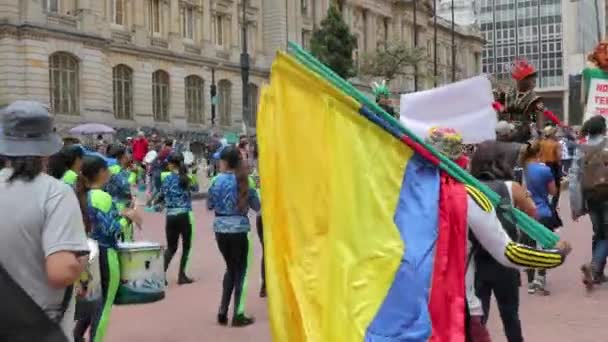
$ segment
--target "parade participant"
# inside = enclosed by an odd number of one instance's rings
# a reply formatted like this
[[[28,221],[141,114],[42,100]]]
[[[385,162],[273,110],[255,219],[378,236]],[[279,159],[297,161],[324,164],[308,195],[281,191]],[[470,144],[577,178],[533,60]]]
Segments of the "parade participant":
[[[519,313],[519,288],[521,284],[520,275],[518,270],[500,265],[484,248],[476,252],[475,260],[476,272],[475,283],[476,293],[481,302],[484,314],[482,323],[486,324],[489,318],[491,297],[493,292],[496,299],[506,338],[508,342],[522,342],[523,338]],[[509,161],[513,159],[513,155],[518,156],[519,152],[508,148],[499,142],[488,141],[480,144],[473,156],[471,163],[471,174],[481,181],[506,200],[505,203],[512,205],[528,214],[531,218],[536,216],[536,209],[534,203],[529,197],[526,190],[518,183],[514,181],[513,168]],[[517,240],[518,230],[515,224],[499,216],[502,226],[512,240]]]
[[[584,120],[586,121],[595,115],[608,115],[608,112],[604,112],[595,106],[595,96],[590,96],[590,94],[605,95],[606,91],[602,91],[598,94],[596,93],[598,86],[602,87],[608,84],[608,41],[603,41],[598,44],[593,52],[588,56],[588,60],[592,63],[592,66],[588,67],[583,70],[583,95],[581,99],[585,108]]]
[[[466,225],[469,229],[466,260],[471,261],[476,255],[478,250],[482,248],[486,251],[499,263],[504,266],[517,269],[526,268],[552,268],[561,265],[571,249],[569,243],[562,241],[558,244],[555,250],[543,250],[521,245],[514,242],[505,231],[488,199],[477,190],[458,183],[452,183],[452,192],[466,191],[467,200],[466,207]],[[480,301],[475,292],[475,285],[476,265],[472,262],[468,262],[466,267],[465,284],[467,307],[466,313],[468,323],[467,328],[467,342],[490,342],[490,335],[483,323],[484,312]],[[462,137],[452,129],[434,127],[425,142],[440,151],[459,165],[463,165],[462,150]]]
[[[563,225],[554,208],[550,203],[549,196],[558,196],[558,190],[551,168],[544,164],[541,159],[541,151],[539,142],[534,142],[528,146],[522,158],[524,162],[524,182],[533,200],[537,210],[537,220],[546,227],[553,231]],[[542,269],[537,270],[531,269],[526,270],[528,282],[528,293],[533,294],[537,294],[545,296],[550,295],[550,291],[546,290],[546,270]],[[524,242],[528,245],[534,245],[534,241],[524,235]]]
[[[84,157],[84,152],[79,145],[71,145],[62,148],[62,150],[49,158],[47,169],[48,174],[56,178],[61,180],[75,189],[80,171],[83,155]]]
[[[514,141],[524,143],[528,141],[534,136],[544,127],[544,112],[545,108],[542,100],[535,92],[537,72],[535,68],[524,59],[519,59],[514,62],[512,70],[512,77],[516,82],[516,86],[511,88],[505,95],[505,107],[502,116],[515,125]]]
[[[87,190],[87,208],[91,230],[91,238],[98,242],[100,255],[100,269],[103,303],[103,307],[97,323],[94,335],[94,342],[99,342],[103,341],[109,320],[110,313],[120,281],[120,274],[119,261],[117,252],[118,244],[121,234],[121,220],[127,218],[134,222],[141,222],[140,218],[134,209],[128,208],[119,211],[112,199],[111,195],[103,190],[110,178],[110,172],[105,160],[97,156],[86,156],[83,161],[81,174],[86,182]]]
[[[234,291],[234,310],[232,325],[236,327],[249,325],[254,323],[254,319],[245,315],[245,304],[247,289],[247,274],[249,250],[249,242],[248,233],[250,229],[248,214],[249,209],[260,211],[260,203],[256,190],[250,187],[248,176],[244,169],[238,148],[230,146],[223,149],[220,154],[220,166],[221,172],[213,182],[209,190],[208,208],[216,213],[213,225],[218,247],[226,263],[226,272],[224,276],[222,296],[217,319],[219,324],[226,325],[228,321],[228,311],[233,291]]]
[[[108,168],[111,176],[104,189],[111,195],[116,206],[119,211],[132,207],[133,201],[131,187],[135,182],[134,176],[128,168],[130,167],[130,158],[124,146],[117,144],[113,144],[108,147],[108,157],[116,160],[116,163]],[[124,219],[120,221],[122,228],[121,241],[126,242],[133,242],[133,226],[128,220]]]
[[[591,220],[593,231],[592,254],[592,261],[582,266],[583,282],[590,291],[596,284],[606,282],[604,271],[608,254],[608,220],[606,216],[608,212],[608,169],[606,165],[608,161],[608,141],[606,137],[606,122],[603,116],[594,116],[583,124],[584,129],[588,135],[588,141],[577,149],[569,177],[572,216],[574,220],[588,213]]]
[[[165,252],[164,259],[165,273],[177,249],[180,236],[182,240],[182,254],[179,267],[178,284],[189,284],[195,282],[187,276],[186,271],[194,235],[194,218],[192,210],[192,205],[191,192],[198,191],[198,184],[195,176],[189,176],[186,168],[184,164],[183,154],[174,152],[167,159],[168,171],[162,173],[161,178],[162,182],[160,194],[164,203],[166,210],[166,228],[167,248]]]
[[[398,118],[398,113],[396,113],[392,107],[390,99],[391,94],[387,84],[385,80],[384,80],[379,84],[375,82],[372,85],[372,91],[376,98],[376,101],[380,107],[393,117]]]

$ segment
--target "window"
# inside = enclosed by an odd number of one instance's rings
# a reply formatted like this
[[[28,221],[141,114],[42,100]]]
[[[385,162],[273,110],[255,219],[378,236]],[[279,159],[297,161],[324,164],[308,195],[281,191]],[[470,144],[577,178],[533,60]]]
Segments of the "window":
[[[115,118],[120,119],[132,119],[133,97],[132,69],[125,65],[121,64],[113,68],[113,105]]]
[[[150,32],[155,33],[161,33],[161,23],[160,25],[161,17],[161,0],[149,0],[149,26]]]
[[[55,13],[59,13],[60,7],[60,0],[46,0],[45,3],[45,10],[48,12]]]
[[[193,75],[186,77],[185,82],[186,90],[185,97],[186,95],[185,101],[187,118],[188,122],[195,123],[204,123],[204,83],[203,79],[197,76]]]
[[[180,11],[180,15],[182,24],[182,37],[189,39],[194,39],[194,9],[191,7],[182,7]]]
[[[219,97],[218,102],[220,121],[221,126],[231,126],[231,91],[232,85],[230,81],[226,80],[220,80],[218,83],[218,93]]]
[[[50,100],[52,112],[58,114],[68,114],[75,115],[79,113],[77,108],[79,91],[78,80],[78,60],[70,54],[59,52],[49,56],[50,97]]]
[[[304,16],[308,16],[308,0],[301,0],[301,14]]]
[[[152,74],[153,81],[153,116],[156,121],[163,121],[168,122],[169,120],[168,109],[169,111],[169,89],[170,91],[169,82],[169,74],[162,70],[158,70]]]
[[[222,15],[216,15],[215,18],[214,33],[215,41],[216,45],[222,47],[227,45],[226,36],[226,26],[228,22],[226,17]]]
[[[257,84],[250,83],[248,90],[248,98],[249,108],[247,120],[247,125],[251,127],[256,127],[259,96],[259,90]]]
[[[113,0],[112,3],[112,22],[115,24],[119,25],[123,25],[124,23],[124,1],[126,0]]]
[[[302,38],[301,36],[302,42],[302,47],[307,50],[310,50],[310,43],[311,35],[311,31],[307,30],[302,30]]]

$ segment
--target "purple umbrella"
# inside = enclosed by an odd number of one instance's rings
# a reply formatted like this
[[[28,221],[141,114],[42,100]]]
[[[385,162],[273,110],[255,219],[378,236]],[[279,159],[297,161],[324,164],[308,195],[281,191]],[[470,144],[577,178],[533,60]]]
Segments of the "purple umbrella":
[[[70,129],[71,134],[89,135],[100,134],[114,134],[115,130],[107,125],[94,123],[89,123],[87,124],[83,124]]]

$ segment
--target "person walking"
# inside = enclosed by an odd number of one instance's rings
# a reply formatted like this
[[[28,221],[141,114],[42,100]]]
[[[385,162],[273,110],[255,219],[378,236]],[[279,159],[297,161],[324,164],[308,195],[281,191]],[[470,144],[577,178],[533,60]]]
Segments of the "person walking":
[[[180,237],[182,241],[182,254],[180,262],[178,280],[178,285],[189,284],[195,282],[186,273],[194,235],[195,224],[192,209],[192,205],[191,192],[198,192],[198,184],[195,177],[189,175],[184,162],[184,158],[181,153],[173,152],[167,159],[167,165],[168,171],[161,173],[162,184],[160,193],[166,209],[166,225],[165,229],[167,242],[167,248],[164,255],[164,261],[165,273],[177,250]]]
[[[538,142],[534,142],[527,147],[523,155],[524,165],[524,181],[534,203],[537,211],[537,220],[546,227],[553,231],[563,225],[550,201],[549,196],[558,197],[558,190],[552,169],[543,163],[540,144]],[[546,270],[542,269],[536,270],[530,269],[526,271],[528,282],[528,293],[533,294],[537,294],[545,296],[550,295],[550,291],[546,290]],[[535,244],[528,236],[524,235],[522,241],[527,245],[531,246]]]
[[[0,135],[0,156],[7,164],[0,171],[0,240],[2,244],[0,251],[0,268],[3,302],[0,308],[3,318],[0,341],[71,341],[74,315],[73,286],[88,263],[88,247],[82,215],[74,192],[68,185],[44,173],[47,158],[61,150],[62,141],[53,131],[53,119],[44,106],[38,103],[29,101],[15,101],[2,111]],[[7,292],[7,287],[11,288],[14,292]],[[28,315],[26,308],[32,309]]]
[[[519,288],[521,284],[520,274],[518,270],[506,267],[500,264],[484,249],[480,248],[475,257],[476,272],[475,279],[476,293],[481,302],[484,313],[482,323],[486,325],[489,318],[491,295],[495,296],[503,326],[504,332],[508,342],[524,342],[519,314]],[[528,197],[527,192],[519,183],[514,182],[513,167],[508,163],[514,157],[510,155],[520,153],[497,142],[488,141],[479,145],[471,160],[471,174],[477,178],[506,200],[506,204],[511,205],[523,211],[532,217],[536,217],[536,209],[533,201]],[[517,241],[519,233],[515,224],[498,216],[503,228],[512,240]]]
[[[608,166],[608,140],[606,136],[606,120],[600,116],[595,116],[585,122],[584,128],[588,136],[587,142],[577,150],[570,174],[571,206],[573,219],[577,220],[583,215],[588,213],[591,220],[593,231],[592,257],[591,262],[580,266],[583,273],[583,282],[589,291],[593,289],[594,285],[605,282],[604,270],[608,253]]]
[[[250,230],[250,224],[247,212],[251,209],[260,211],[260,202],[256,190],[250,186],[248,175],[241,159],[239,150],[231,145],[223,149],[220,154],[220,173],[213,182],[209,190],[208,209],[216,212],[213,226],[218,247],[226,263],[226,272],[224,276],[221,301],[217,319],[219,324],[224,325],[228,324],[228,311],[232,295],[234,291],[234,311],[232,321],[232,326],[236,327],[249,325],[254,323],[254,319],[245,315],[245,301],[247,293],[246,280],[248,268],[250,245],[248,234]]]
[[[556,210],[559,202],[560,192],[560,187],[562,176],[561,163],[560,165],[561,157],[561,146],[556,137],[557,132],[557,128],[553,126],[546,126],[543,131],[543,138],[539,141],[540,155],[539,157],[540,161],[550,168],[553,176],[557,191],[556,195],[552,195],[551,204],[553,210]]]

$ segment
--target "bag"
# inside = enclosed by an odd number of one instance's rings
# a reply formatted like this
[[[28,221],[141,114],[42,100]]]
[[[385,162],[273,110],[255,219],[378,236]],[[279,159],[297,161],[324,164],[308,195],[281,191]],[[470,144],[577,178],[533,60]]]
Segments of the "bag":
[[[587,145],[581,146],[584,156],[582,162],[582,169],[581,186],[586,198],[592,200],[608,200],[608,150],[606,149],[608,140],[604,139],[599,145],[591,146]]]
[[[3,302],[0,308],[0,341],[23,342],[29,342],[33,341],[42,342],[67,342],[68,340],[58,323],[51,320],[38,304],[20,287],[0,263],[0,294],[2,292]],[[67,290],[62,306],[64,313],[71,296],[71,290]]]

